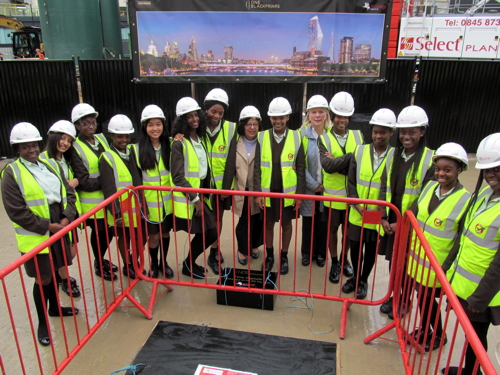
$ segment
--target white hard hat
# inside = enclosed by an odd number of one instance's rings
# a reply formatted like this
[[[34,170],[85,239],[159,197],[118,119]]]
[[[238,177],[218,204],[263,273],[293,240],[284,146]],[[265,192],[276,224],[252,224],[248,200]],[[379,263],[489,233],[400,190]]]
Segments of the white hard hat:
[[[478,147],[476,155],[477,157],[477,162],[475,167],[478,169],[487,169],[495,167],[500,166],[500,133],[495,133],[488,136],[481,141]]]
[[[11,131],[10,138],[10,144],[15,144],[31,142],[37,141],[41,141],[42,138],[38,130],[35,126],[30,123],[22,122],[15,125]]]
[[[351,116],[354,112],[354,101],[352,96],[349,93],[341,91],[334,95],[330,102],[330,108],[334,114],[341,116],[347,117]]]
[[[108,126],[108,132],[114,134],[130,134],[134,133],[134,128],[132,123],[130,119],[126,116],[121,114],[117,114],[110,119]]]
[[[142,112],[141,117],[141,122],[155,118],[166,120],[164,113],[161,108],[156,105],[151,104],[145,107]]]
[[[428,118],[426,113],[421,107],[414,105],[406,107],[402,110],[398,116],[397,121],[397,128],[408,128],[415,127],[428,126]]]
[[[201,109],[198,104],[193,98],[189,97],[183,97],[177,102],[176,109],[176,115],[179,116],[183,115],[190,112],[199,110]]]
[[[313,108],[324,108],[328,109],[329,107],[327,99],[321,95],[314,95],[308,100],[306,109],[307,111]]]
[[[449,142],[444,144],[437,149],[433,158],[434,162],[441,157],[446,157],[454,159],[459,161],[463,163],[463,171],[467,170],[468,166],[468,156],[465,150],[462,146],[458,144],[453,142]]]
[[[240,113],[240,117],[239,118],[240,121],[244,119],[253,118],[255,118],[261,120],[261,116],[259,111],[256,107],[252,106],[245,106]]]
[[[275,116],[283,116],[288,115],[292,113],[292,109],[290,104],[288,100],[285,98],[281,97],[277,97],[272,100],[269,106],[269,109],[267,114],[272,117]]]
[[[219,88],[215,88],[210,91],[206,96],[204,100],[204,102],[209,101],[216,101],[221,102],[229,106],[229,101],[227,93],[223,90]]]
[[[95,114],[94,115],[98,116],[98,112],[90,105],[86,103],[80,103],[75,106],[72,111],[71,116],[73,124],[77,121],[82,118],[91,115]]]
[[[397,123],[396,121],[396,117],[393,111],[389,109],[385,108],[384,108],[377,110],[373,115],[369,123],[372,125],[377,125],[387,127],[394,129],[395,128]]]
[[[66,120],[60,120],[56,122],[49,128],[47,135],[48,134],[52,133],[50,132],[64,133],[70,136],[75,140],[76,138],[76,130],[74,125],[70,122]]]

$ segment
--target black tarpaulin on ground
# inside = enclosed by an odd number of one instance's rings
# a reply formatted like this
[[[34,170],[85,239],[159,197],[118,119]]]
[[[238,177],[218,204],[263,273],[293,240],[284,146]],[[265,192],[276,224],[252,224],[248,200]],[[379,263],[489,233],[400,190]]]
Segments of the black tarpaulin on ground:
[[[132,363],[133,364],[143,363],[147,366],[138,373],[142,375],[159,374],[180,374],[185,375],[194,374],[199,364],[242,371],[254,372],[260,375],[319,374],[336,374],[336,343],[307,340],[222,329],[211,327],[159,321],[152,333]],[[127,375],[132,373],[128,370]]]

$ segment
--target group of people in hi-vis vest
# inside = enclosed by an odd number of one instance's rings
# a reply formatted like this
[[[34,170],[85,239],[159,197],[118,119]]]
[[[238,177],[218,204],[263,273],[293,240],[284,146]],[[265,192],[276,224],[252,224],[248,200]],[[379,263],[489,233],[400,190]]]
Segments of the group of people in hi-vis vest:
[[[126,186],[168,186],[311,195],[339,198],[348,197],[392,202],[401,212],[413,210],[427,239],[484,345],[490,323],[498,325],[500,299],[498,277],[500,266],[499,244],[500,182],[500,133],[490,135],[481,142],[477,151],[477,168],[482,170],[474,193],[470,194],[458,181],[458,175],[468,167],[467,152],[457,143],[445,143],[435,152],[425,147],[429,123],[425,111],[416,105],[404,108],[397,118],[391,110],[384,108],[375,112],[370,120],[372,143],[365,144],[361,131],[347,129],[354,110],[354,100],[348,92],[339,92],[329,101],[319,94],[308,99],[304,124],[296,131],[288,127],[292,107],[287,99],[278,96],[269,103],[268,114],[272,128],[262,130],[262,116],[255,106],[246,106],[241,111],[238,124],[224,120],[230,101],[225,90],[216,87],[207,94],[202,106],[190,97],[181,98],[176,105],[174,122],[169,130],[164,112],[156,105],[147,105],[142,112],[136,144],[131,145],[131,136],[135,131],[132,121],[122,114],[112,116],[108,125],[109,141],[101,134],[96,134],[98,112],[89,104],[81,103],[72,108],[71,121],[59,120],[49,130],[45,151],[40,152],[41,133],[30,123],[19,123],[12,128],[10,141],[18,157],[2,171],[2,197],[7,214],[13,222],[20,252],[25,253]],[[107,260],[105,254],[115,233],[123,264],[122,273],[133,280],[136,276],[128,250],[140,210],[146,223],[151,278],[174,278],[174,271],[167,261],[171,230],[175,228],[193,234],[189,251],[181,265],[182,274],[194,278],[204,278],[209,271],[195,261],[210,246],[207,264],[215,274],[220,274],[225,260],[218,246],[224,211],[231,209],[240,218],[236,227],[237,261],[242,265],[259,258],[264,244],[262,268],[264,272],[275,269],[274,235],[276,221],[282,225],[278,269],[283,276],[289,272],[288,250],[292,236],[292,220],[301,215],[301,264],[308,268],[313,261],[321,268],[330,262],[329,281],[339,284],[341,272],[347,277],[341,292],[365,299],[368,293],[368,280],[375,263],[376,251],[391,263],[397,221],[394,212],[383,209],[381,224],[363,224],[364,211],[382,210],[377,204],[357,204],[350,207],[344,202],[285,199],[220,195],[220,197],[174,191],[145,190],[139,200],[140,208],[130,199],[126,208],[117,201],[87,220],[96,275],[108,280],[116,279],[117,266]],[[64,292],[76,298],[81,294],[75,278],[69,277],[65,264],[71,265],[78,239],[75,232],[29,261],[25,267],[28,275],[36,279],[33,296],[39,320],[38,339],[42,345],[50,345],[44,305],[48,306],[48,314],[70,316],[78,313],[77,309],[60,307],[54,291],[60,283]],[[408,273],[415,281],[421,294],[419,310],[430,327],[421,327],[411,334],[428,352],[446,344],[438,305],[427,290],[434,286],[435,275],[430,269],[418,274],[413,271],[416,263],[426,265],[423,252],[413,248],[408,255]],[[339,228],[348,235],[345,248],[338,254]],[[471,371],[475,358],[473,351],[468,349],[464,371]],[[392,297],[379,310],[393,317]],[[52,280],[49,250],[57,270],[57,280]],[[396,132],[396,146],[391,148],[389,141]],[[456,373],[458,368],[449,368],[450,374]],[[483,179],[489,185],[481,190]]]

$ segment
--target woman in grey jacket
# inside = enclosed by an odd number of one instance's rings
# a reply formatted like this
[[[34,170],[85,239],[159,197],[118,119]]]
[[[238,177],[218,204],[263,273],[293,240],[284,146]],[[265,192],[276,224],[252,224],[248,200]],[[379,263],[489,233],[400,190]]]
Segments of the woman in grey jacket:
[[[319,157],[319,150],[317,142],[319,136],[325,133],[326,129],[332,127],[328,110],[328,101],[322,95],[314,95],[309,100],[307,104],[307,114],[303,125],[300,130],[306,163],[306,194],[315,195],[322,195],[323,191],[322,174],[322,169]],[[316,259],[318,267],[325,267],[326,248],[327,222],[322,220],[322,214],[324,206],[323,202],[311,200],[305,200],[300,209],[300,214],[302,217],[302,243],[301,247],[302,261],[302,266],[309,266],[311,259]]]

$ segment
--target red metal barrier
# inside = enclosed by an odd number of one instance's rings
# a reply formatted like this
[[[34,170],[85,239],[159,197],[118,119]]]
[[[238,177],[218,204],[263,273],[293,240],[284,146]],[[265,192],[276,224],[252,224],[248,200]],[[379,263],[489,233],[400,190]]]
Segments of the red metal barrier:
[[[121,271],[121,261],[115,241],[111,241],[105,258],[118,265],[120,273],[115,281],[106,281],[95,275],[93,254],[90,248],[90,229],[86,220],[100,211],[106,210],[106,206],[114,200],[123,201],[130,193],[123,189],[89,212],[83,215],[43,243],[0,270],[0,281],[4,303],[0,303],[0,320],[2,324],[2,332],[0,342],[0,367],[2,374],[21,374],[50,373],[59,374],[82,348],[117,308],[127,308],[122,303],[126,298],[147,317],[152,317],[130,293],[140,279],[130,280]],[[62,306],[78,307],[81,313],[72,317],[47,317],[47,305],[45,309],[49,327],[50,347],[44,348],[38,343],[37,336],[38,319],[30,291],[40,285],[40,277],[36,255],[45,248],[58,241],[71,231],[74,237],[80,226],[79,241],[76,245],[76,254],[72,266],[68,267],[68,260],[65,255],[66,268],[69,276],[75,277],[83,295],[77,298],[66,296],[59,288],[55,288],[56,295]],[[24,273],[24,263],[35,257],[39,284],[34,284]],[[119,229],[113,228],[106,236],[116,237]],[[132,248],[140,240],[132,234]],[[56,271],[51,257],[51,264],[53,279]],[[143,268],[136,261],[134,267],[139,270]]]
[[[175,255],[169,253],[169,258],[176,261],[171,263],[176,276],[172,279],[161,278],[153,279],[143,275],[139,277],[154,284],[150,299],[148,313],[152,315],[154,303],[158,300],[157,291],[159,285],[163,285],[171,290],[171,286],[177,285],[262,294],[314,298],[342,302],[343,306],[341,319],[340,338],[344,338],[347,321],[347,312],[352,303],[372,306],[381,304],[391,297],[395,272],[391,272],[386,290],[376,292],[379,297],[375,297],[376,263],[369,281],[369,291],[367,299],[358,299],[351,294],[342,294],[342,285],[348,279],[341,275],[339,284],[333,284],[328,281],[331,263],[331,259],[327,250],[326,267],[317,269],[311,263],[307,269],[300,264],[301,260],[299,239],[300,233],[300,225],[297,221],[299,215],[296,210],[293,235],[289,251],[290,274],[286,275],[279,275],[280,268],[278,251],[281,247],[281,227],[275,230],[279,235],[275,237],[275,258],[277,254],[274,269],[278,274],[274,289],[255,288],[251,286],[250,280],[243,286],[238,286],[233,279],[233,286],[223,282],[218,283],[220,277],[209,271],[206,278],[198,280],[181,275],[182,261],[187,257],[189,245],[184,232],[171,232],[171,252],[175,251]],[[290,198],[318,201],[335,201],[345,202],[350,205],[359,204],[377,204],[384,208],[388,208],[395,211],[398,218],[400,218],[399,212],[391,203],[358,199],[272,193],[264,193],[222,190],[175,188],[176,191],[200,193],[201,199],[207,194],[217,198],[222,195],[228,195],[231,200],[237,195],[244,196],[246,200],[257,197],[285,199]],[[253,263],[249,261],[247,266],[241,266],[237,261],[237,249],[235,235],[235,228],[238,218],[231,214],[231,229],[225,228],[224,233],[231,233],[229,238],[221,236],[218,240],[220,250],[225,260],[224,264],[220,264],[221,268],[245,268],[249,270],[260,270],[263,262],[263,257]],[[380,224],[381,220],[381,212],[375,211],[364,211],[362,232],[363,236],[364,225],[369,223]],[[140,186],[135,188],[138,194],[142,195],[145,190],[155,190],[171,192],[173,188]],[[208,269],[207,260],[209,252],[207,249],[199,258],[198,262]],[[345,226],[343,236],[344,241],[339,248],[339,252],[347,247],[347,226]],[[219,200],[214,198],[216,215],[220,215]],[[322,279],[320,283],[321,288],[314,288],[313,280]],[[138,247],[140,253],[146,253],[143,248]],[[332,218],[328,217],[328,227]],[[377,245],[376,252],[378,256],[379,249]],[[362,247],[356,251],[362,251]]]
[[[448,375],[450,366],[464,367],[465,354],[469,344],[477,358],[473,374],[480,374],[479,365],[485,375],[493,375],[497,373],[461,305],[448,282],[444,273],[422,232],[415,217],[411,211],[405,212],[399,244],[396,277],[394,285],[393,322],[365,339],[366,344],[395,327],[404,363],[406,374],[440,374],[443,368]],[[436,329],[440,324],[441,320],[443,334],[439,335]],[[432,314],[432,305],[437,306],[438,313]],[[434,271],[436,276],[433,281],[429,270]],[[411,257],[416,261],[408,261]]]

